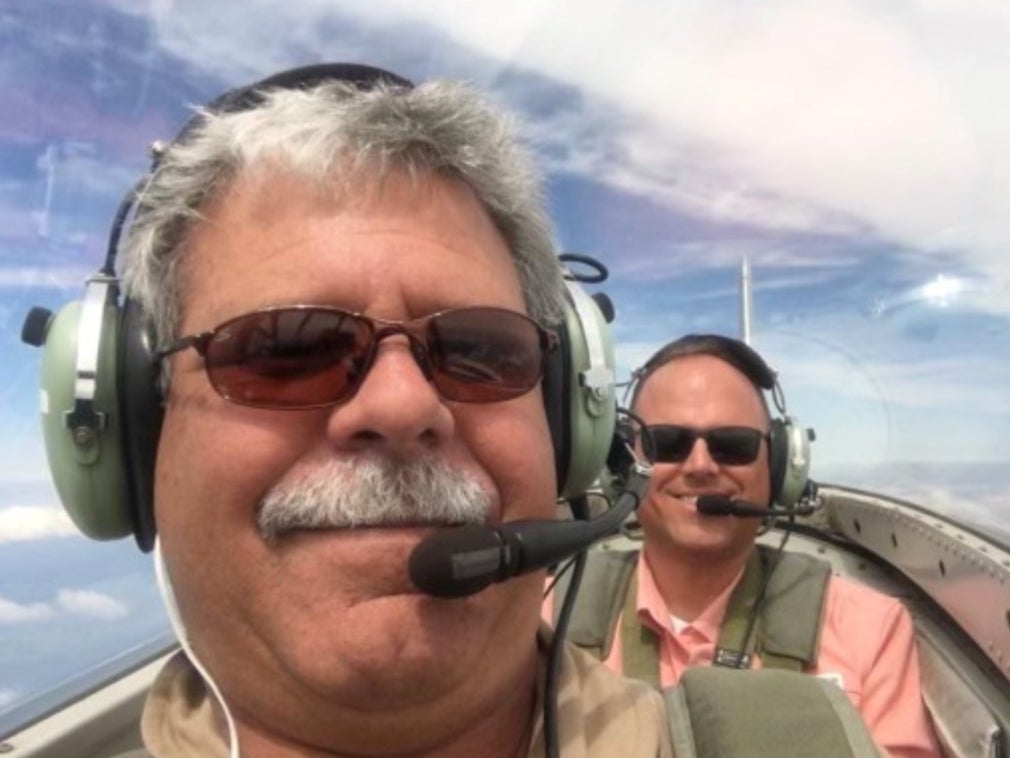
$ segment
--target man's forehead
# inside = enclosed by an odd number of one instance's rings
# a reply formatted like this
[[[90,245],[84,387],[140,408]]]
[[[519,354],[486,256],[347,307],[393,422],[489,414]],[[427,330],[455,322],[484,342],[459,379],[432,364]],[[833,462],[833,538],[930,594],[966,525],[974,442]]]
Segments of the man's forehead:
[[[394,292],[397,279],[389,266],[408,278],[430,279],[415,302],[407,303],[404,314],[372,314],[390,318],[417,316],[448,308],[485,304],[525,311],[519,272],[505,240],[468,184],[459,180],[438,175],[415,177],[393,171],[380,182],[363,181],[361,194],[339,186],[329,198],[325,189],[282,169],[272,173],[265,166],[235,179],[201,209],[203,217],[191,231],[182,257],[183,309],[195,296],[211,307],[218,319],[257,308],[303,302],[327,303],[362,312],[369,310],[375,291]],[[467,283],[444,275],[445,267],[466,271]],[[434,277],[431,260],[440,266]]]
[[[689,355],[675,358],[654,371],[645,380],[638,394],[635,406],[636,412],[649,414],[676,411],[699,411],[711,409],[755,416],[754,421],[765,419],[767,415],[760,390],[739,370],[723,359],[709,355]]]

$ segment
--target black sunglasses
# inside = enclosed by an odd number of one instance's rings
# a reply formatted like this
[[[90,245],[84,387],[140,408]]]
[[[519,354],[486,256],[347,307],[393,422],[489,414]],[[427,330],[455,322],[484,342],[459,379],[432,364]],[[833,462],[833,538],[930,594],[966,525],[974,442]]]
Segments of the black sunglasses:
[[[758,457],[762,440],[768,437],[767,433],[754,428],[739,426],[726,426],[707,429],[696,429],[680,425],[651,425],[643,428],[641,435],[643,450],[647,458],[654,463],[681,463],[689,457],[698,439],[704,439],[709,454],[714,462],[724,465],[745,465],[753,463]]]
[[[558,346],[559,336],[520,313],[496,307],[471,307],[448,310],[406,321],[386,321],[327,306],[296,305],[264,309],[232,318],[208,332],[182,337],[160,353],[159,358],[192,347],[203,357],[209,381],[221,397],[240,404],[270,409],[306,409],[335,405],[348,399],[357,391],[374,360],[380,340],[395,334],[405,334],[416,362],[444,399],[467,403],[491,403],[519,397],[533,388],[542,376],[547,354]]]

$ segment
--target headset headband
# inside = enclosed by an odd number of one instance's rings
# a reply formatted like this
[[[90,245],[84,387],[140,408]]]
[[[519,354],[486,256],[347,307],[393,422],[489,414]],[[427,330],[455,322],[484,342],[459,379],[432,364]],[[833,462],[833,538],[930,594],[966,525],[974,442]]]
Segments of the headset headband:
[[[755,350],[741,340],[716,334],[689,334],[668,343],[654,353],[641,367],[633,372],[629,391],[632,395],[632,404],[649,376],[664,365],[678,358],[694,355],[708,355],[724,361],[740,371],[755,387],[772,393],[778,408],[784,413],[784,401],[780,403],[781,391],[778,384],[777,374]]]

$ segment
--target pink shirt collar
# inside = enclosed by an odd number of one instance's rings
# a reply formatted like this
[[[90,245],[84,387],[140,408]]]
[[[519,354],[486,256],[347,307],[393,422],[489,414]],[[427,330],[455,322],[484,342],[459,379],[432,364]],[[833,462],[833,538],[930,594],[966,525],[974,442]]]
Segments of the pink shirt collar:
[[[637,578],[637,612],[640,619],[658,632],[663,631],[672,634],[671,614],[659,591],[650,565],[643,550],[638,557]],[[674,637],[692,635],[714,645],[718,640],[720,628],[731,595],[744,571],[742,567],[740,572],[714,600],[692,621],[678,634],[674,633]]]

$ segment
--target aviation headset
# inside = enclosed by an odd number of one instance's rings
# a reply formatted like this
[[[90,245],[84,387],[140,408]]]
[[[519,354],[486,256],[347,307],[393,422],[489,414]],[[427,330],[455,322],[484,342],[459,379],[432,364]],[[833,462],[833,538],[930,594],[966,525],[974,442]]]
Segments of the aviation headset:
[[[808,492],[808,476],[810,464],[810,445],[814,437],[813,429],[804,429],[795,417],[787,414],[784,395],[775,372],[754,349],[742,341],[716,334],[690,334],[669,343],[652,355],[642,367],[634,371],[627,392],[632,394],[632,405],[650,375],[674,359],[692,355],[709,355],[727,362],[739,371],[761,392],[770,392],[774,404],[780,415],[771,419],[769,438],[770,504],[778,504],[781,508],[793,509]],[[633,440],[634,430],[622,421],[619,432],[627,439]]]
[[[40,404],[48,463],[60,498],[75,524],[85,535],[97,539],[114,539],[133,534],[139,547],[146,552],[153,548],[156,531],[153,508],[154,468],[164,409],[159,387],[160,371],[149,323],[138,302],[120,296],[115,260],[123,227],[142,187],[157,178],[158,155],[150,172],[124,200],[112,225],[105,265],[87,281],[83,301],[68,303],[55,315],[43,308],[32,308],[25,321],[21,339],[42,348]],[[614,313],[605,294],[588,295],[577,282],[599,282],[607,275],[600,265],[601,278],[578,277],[567,269],[565,311],[562,323],[551,325],[559,334],[560,346],[549,355],[542,383],[545,408],[553,443],[559,498],[585,493],[603,466],[614,435],[616,412],[613,347],[608,324]],[[211,113],[220,114],[252,109],[263,103],[265,90],[306,88],[327,81],[348,82],[365,91],[380,83],[408,90],[415,86],[408,80],[384,70],[358,64],[319,64],[281,72],[258,82],[226,92],[205,107]],[[184,140],[204,119],[198,114],[184,126],[173,142]],[[586,260],[578,256],[561,256],[560,260]]]

